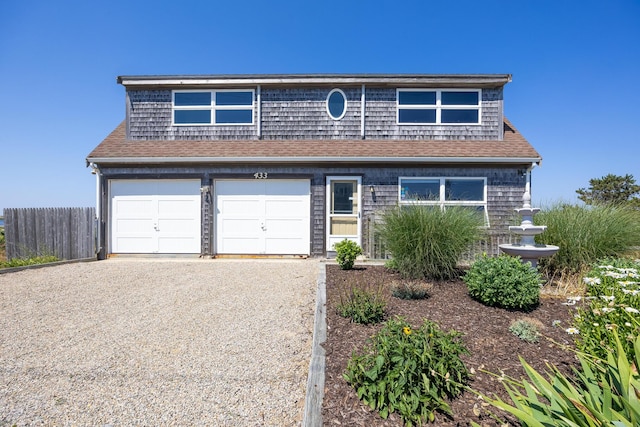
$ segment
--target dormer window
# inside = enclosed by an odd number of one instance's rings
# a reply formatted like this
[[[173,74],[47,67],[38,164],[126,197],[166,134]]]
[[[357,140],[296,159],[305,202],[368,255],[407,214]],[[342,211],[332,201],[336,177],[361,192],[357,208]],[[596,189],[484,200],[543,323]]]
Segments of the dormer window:
[[[475,125],[479,125],[481,118],[481,90],[466,90],[451,89],[443,90],[421,89],[397,89],[397,123],[411,125],[434,124]]]
[[[173,125],[253,125],[254,90],[209,90],[207,91],[173,91]]]

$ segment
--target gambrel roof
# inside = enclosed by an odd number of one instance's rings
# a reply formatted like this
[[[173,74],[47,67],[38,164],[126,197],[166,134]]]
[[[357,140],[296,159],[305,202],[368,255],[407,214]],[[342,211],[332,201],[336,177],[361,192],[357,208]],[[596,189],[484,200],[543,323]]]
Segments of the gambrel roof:
[[[539,163],[542,157],[506,118],[504,124],[504,140],[423,140],[327,139],[319,140],[299,139],[277,140],[131,140],[126,138],[126,125],[125,120],[89,154],[87,161],[99,163],[226,163],[231,162],[310,163],[333,162],[366,163],[502,163],[506,164],[527,163]]]

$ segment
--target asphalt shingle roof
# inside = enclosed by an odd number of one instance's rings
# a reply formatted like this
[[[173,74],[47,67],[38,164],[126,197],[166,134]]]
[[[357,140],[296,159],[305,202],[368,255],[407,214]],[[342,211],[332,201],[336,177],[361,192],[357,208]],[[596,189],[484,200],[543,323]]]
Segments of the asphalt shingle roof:
[[[163,159],[195,158],[212,159],[239,158],[249,160],[257,158],[282,158],[307,160],[315,158],[377,158],[386,159],[395,158],[399,161],[406,158],[454,158],[521,159],[541,159],[540,155],[509,121],[504,119],[504,140],[386,140],[364,139],[342,140],[311,140],[307,139],[275,140],[131,140],[126,138],[126,125],[124,121],[89,154],[87,160],[100,159],[106,161],[126,158]]]

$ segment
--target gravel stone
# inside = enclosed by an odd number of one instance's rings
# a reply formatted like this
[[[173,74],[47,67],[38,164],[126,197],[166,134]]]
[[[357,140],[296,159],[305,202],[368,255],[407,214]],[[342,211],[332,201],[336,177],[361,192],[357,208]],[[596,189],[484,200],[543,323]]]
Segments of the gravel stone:
[[[0,275],[0,425],[80,425],[103,426],[141,425],[291,426],[301,425],[313,332],[318,260],[217,260],[170,258],[113,258],[105,261],[61,265]]]

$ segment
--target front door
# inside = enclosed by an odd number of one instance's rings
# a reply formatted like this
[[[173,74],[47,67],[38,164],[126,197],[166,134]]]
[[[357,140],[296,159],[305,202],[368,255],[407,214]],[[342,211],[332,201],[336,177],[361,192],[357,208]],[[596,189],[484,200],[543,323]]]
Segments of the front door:
[[[334,251],[334,244],[346,239],[351,240],[361,246],[361,177],[337,177],[327,177],[326,191],[327,209],[327,251]]]

